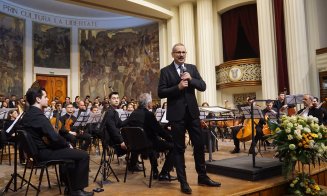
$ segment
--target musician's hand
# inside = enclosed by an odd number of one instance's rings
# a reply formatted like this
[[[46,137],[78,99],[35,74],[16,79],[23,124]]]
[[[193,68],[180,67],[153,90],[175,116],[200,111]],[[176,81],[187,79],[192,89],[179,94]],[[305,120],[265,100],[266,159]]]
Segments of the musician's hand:
[[[69,131],[69,133],[75,136],[77,135],[77,133],[72,131]]]
[[[123,141],[120,145],[121,148],[125,150],[127,149],[127,148],[124,142]]]
[[[72,149],[73,149],[73,147],[69,142],[69,148]]]
[[[191,75],[187,72],[185,72],[181,74],[181,79],[184,80],[192,80],[192,79]]]
[[[181,91],[182,90],[188,87],[188,80],[181,80],[179,84],[178,83],[178,87]]]

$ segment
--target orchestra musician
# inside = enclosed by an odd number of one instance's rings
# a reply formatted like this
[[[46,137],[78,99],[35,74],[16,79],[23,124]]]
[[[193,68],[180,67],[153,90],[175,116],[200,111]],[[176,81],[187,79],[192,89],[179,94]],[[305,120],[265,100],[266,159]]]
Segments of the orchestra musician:
[[[91,135],[78,128],[73,126],[77,119],[78,118],[73,115],[74,113],[74,108],[72,104],[66,104],[66,114],[60,117],[60,120],[62,124],[62,126],[59,132],[61,136],[62,136],[68,141],[72,144],[73,147],[76,147],[77,140],[81,140],[83,144],[82,143],[81,149],[86,151],[91,143]]]
[[[153,178],[161,181],[176,180],[177,178],[172,176],[171,175],[169,179],[169,173],[173,167],[173,153],[172,155],[173,144],[171,135],[166,132],[160,125],[151,111],[148,110],[152,108],[152,99],[150,93],[144,93],[139,96],[139,105],[137,109],[132,112],[128,119],[123,122],[124,126],[128,126],[139,127],[143,128],[147,136],[149,142],[152,144],[153,150],[149,155],[152,168],[153,168]],[[157,168],[158,166],[156,152],[164,152],[168,151],[165,162],[159,175],[158,174],[159,172]]]
[[[297,114],[301,116],[308,116],[310,115],[314,117],[318,118],[319,124],[323,123],[322,122],[323,116],[323,112],[319,109],[313,106],[313,102],[314,98],[313,96],[308,94],[304,94],[303,96],[303,100],[304,108],[300,110],[299,110]]]
[[[110,105],[107,111],[108,112],[105,120],[106,132],[109,136],[109,141],[104,141],[108,144],[114,147],[116,153],[118,157],[124,156],[126,154],[126,150],[127,148],[120,132],[120,128],[124,125],[119,117],[118,112],[115,110],[119,108],[119,96],[118,92],[111,92],[109,95],[109,99]],[[131,171],[137,171],[135,172],[143,171],[142,167],[141,167],[137,164],[138,154],[132,153],[131,155],[131,159],[130,164],[127,168]]]
[[[220,186],[221,183],[213,181],[207,176],[204,153],[204,146],[202,138],[202,133],[199,116],[200,114],[195,94],[195,89],[199,91],[206,91],[206,85],[199,73],[195,65],[185,63],[186,53],[185,47],[181,42],[173,46],[171,54],[174,60],[171,64],[165,67],[160,70],[160,77],[158,87],[158,96],[161,98],[167,98],[167,119],[171,125],[172,133],[174,144],[174,149],[175,165],[179,182],[180,182],[182,193],[191,194],[192,190],[187,182],[185,168],[185,159],[184,155],[185,151],[185,134],[187,128],[194,147],[194,157],[196,169],[198,176],[198,185],[215,186]]]
[[[251,154],[255,153],[255,147],[258,141],[263,139],[264,134],[263,133],[263,127],[266,123],[266,119],[261,118],[258,123],[254,122],[256,134],[255,135],[254,141],[255,142],[251,143],[251,146],[249,150],[249,154]],[[234,148],[231,152],[232,154],[241,152],[240,151],[240,147],[239,143],[240,143],[239,139],[237,138],[237,134],[240,130],[243,127],[239,126],[237,126],[232,128],[232,135],[234,143]],[[266,107],[262,111],[263,116],[270,115],[277,115],[277,113],[274,109],[273,106],[273,102],[272,100],[268,100],[267,102],[266,100]],[[248,105],[251,105],[254,101],[254,99],[252,98],[248,98]],[[251,121],[247,121],[247,123],[252,123]],[[268,142],[267,140],[267,145],[271,145]],[[253,126],[249,126],[250,129]],[[253,130],[248,130],[251,131]]]
[[[314,107],[320,110],[321,110],[323,116],[322,119],[322,124],[326,125],[327,123],[327,112],[326,108],[322,107],[322,105],[324,102],[319,103],[319,99],[316,97],[315,96],[312,103],[313,107]]]
[[[286,111],[287,105],[285,103],[285,92],[280,92],[276,101],[274,101],[273,106],[274,110],[280,113],[284,113]]]
[[[65,139],[55,132],[52,126],[47,118],[43,113],[43,108],[47,107],[48,103],[48,99],[46,91],[38,86],[33,86],[27,91],[26,96],[27,101],[30,106],[28,110],[23,117],[21,123],[25,130],[31,135],[32,139],[36,146],[38,150],[38,157],[40,161],[55,160],[66,159],[73,160],[75,163],[67,170],[71,186],[70,195],[83,196],[89,196],[93,195],[93,192],[84,191],[84,188],[88,186],[89,162],[89,155],[85,152],[80,150],[74,149],[69,148],[69,144],[65,140]],[[48,144],[44,142],[43,137],[46,137],[49,142]]]

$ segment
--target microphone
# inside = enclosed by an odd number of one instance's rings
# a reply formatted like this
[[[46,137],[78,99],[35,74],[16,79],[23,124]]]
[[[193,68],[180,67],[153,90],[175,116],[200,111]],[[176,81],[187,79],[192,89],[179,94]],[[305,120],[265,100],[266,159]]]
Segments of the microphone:
[[[187,70],[185,66],[181,66],[181,74],[185,72],[187,72]]]

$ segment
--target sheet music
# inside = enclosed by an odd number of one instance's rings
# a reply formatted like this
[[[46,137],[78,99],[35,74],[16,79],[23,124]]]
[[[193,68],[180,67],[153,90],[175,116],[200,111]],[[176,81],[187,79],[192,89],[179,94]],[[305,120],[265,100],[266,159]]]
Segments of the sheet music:
[[[255,106],[253,106],[253,118],[256,119],[264,118],[264,117],[260,108]],[[243,114],[246,119],[250,119],[251,117],[251,107],[249,106],[244,106],[246,107],[241,107],[241,108],[243,112]]]
[[[169,122],[166,118],[166,113],[168,112],[164,112],[163,116],[162,117],[160,122],[164,124],[170,123]]]
[[[21,117],[23,114],[24,113],[20,113],[12,124],[6,131],[6,133],[10,133],[10,132],[17,122]]]
[[[88,115],[87,111],[82,111],[84,112],[81,112],[79,116],[73,126],[75,127],[84,126],[85,126],[87,121],[89,117],[89,113]]]
[[[102,113],[97,112],[99,113],[93,113],[91,112],[89,117],[88,118],[87,122],[85,123],[87,124],[92,123],[96,123],[100,121],[102,115],[100,114]]]
[[[155,111],[155,116],[158,122],[160,122],[166,110],[161,108],[157,108],[156,113]]]
[[[286,95],[285,100],[285,104],[289,105],[293,105],[300,104],[303,102],[303,94],[298,94],[296,95]]]
[[[205,119],[208,114],[206,114],[208,113],[204,111],[200,111],[200,116],[198,117],[202,120]]]

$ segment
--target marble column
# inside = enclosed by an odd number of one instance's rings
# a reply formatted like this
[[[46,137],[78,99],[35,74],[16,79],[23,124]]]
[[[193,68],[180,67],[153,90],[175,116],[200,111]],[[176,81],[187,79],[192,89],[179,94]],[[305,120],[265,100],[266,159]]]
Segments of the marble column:
[[[277,69],[277,65],[276,61],[277,57],[276,52],[276,48],[275,31],[273,9],[273,0],[265,0],[263,1],[257,1],[258,28],[259,38],[260,53],[261,69],[262,93],[263,99],[271,99],[275,98],[278,94]]]
[[[68,89],[70,88],[70,93],[68,90],[68,95],[71,95],[71,99],[73,99],[76,97],[74,96],[80,95],[80,68],[79,61],[80,63],[79,56],[79,41],[78,43],[79,32],[77,27],[73,27],[71,31],[72,35],[71,52],[71,60],[70,79],[71,79],[70,86]]]
[[[215,67],[214,58],[214,54],[213,23],[212,0],[197,0],[197,16],[198,48],[198,68],[201,75],[206,82],[207,86],[206,91],[199,94],[198,98],[200,103],[204,102],[208,102],[209,104],[213,106],[217,105],[216,82]]]
[[[24,42],[25,40],[24,50],[25,62],[25,66],[23,88],[23,94],[25,94],[28,89],[29,88],[30,88],[36,78],[34,74],[33,63],[33,42],[32,44],[33,39],[32,26],[32,22],[30,19],[26,19],[25,22],[25,37]]]
[[[184,44],[186,48],[187,53],[186,60],[187,63],[196,64],[196,59],[195,40],[194,19],[193,3],[191,2],[183,2],[179,7],[180,28],[180,42]]]
[[[178,7],[173,7],[169,10],[172,12],[173,12],[173,16],[167,21],[167,52],[168,62],[171,62],[172,60],[171,52],[172,50],[173,45],[179,42],[180,42],[180,38],[179,19],[179,12]]]
[[[288,69],[290,88],[290,93],[293,94],[310,93],[309,82],[309,71],[308,48],[307,37],[305,21],[306,21],[305,14],[304,4],[304,0],[284,0],[285,29],[287,53]]]

